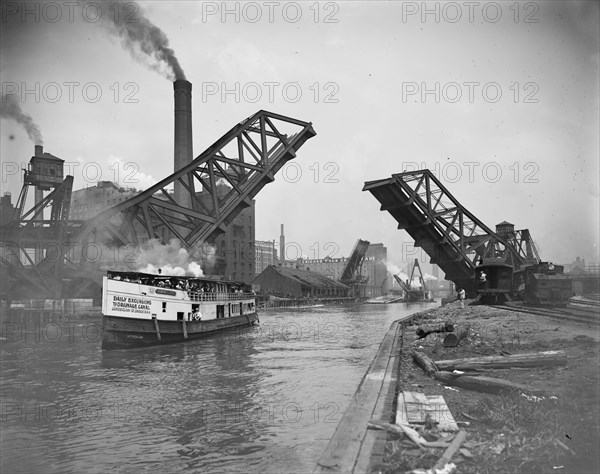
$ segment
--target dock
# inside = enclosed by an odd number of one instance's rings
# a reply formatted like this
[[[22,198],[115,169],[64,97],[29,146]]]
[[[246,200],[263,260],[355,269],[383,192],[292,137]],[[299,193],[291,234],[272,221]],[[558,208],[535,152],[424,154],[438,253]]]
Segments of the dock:
[[[383,459],[386,436],[386,431],[368,429],[368,423],[374,420],[387,423],[395,421],[389,418],[394,414],[393,408],[400,355],[400,345],[402,340],[399,336],[401,323],[412,318],[414,314],[394,321],[385,335],[376,355],[362,379],[334,434],[317,464],[314,473],[358,472],[356,473],[368,472]]]

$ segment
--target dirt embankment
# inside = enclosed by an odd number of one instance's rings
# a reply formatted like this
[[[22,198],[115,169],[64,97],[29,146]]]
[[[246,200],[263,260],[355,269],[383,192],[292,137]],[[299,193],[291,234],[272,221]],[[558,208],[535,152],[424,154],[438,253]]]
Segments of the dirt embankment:
[[[599,354],[600,336],[598,326],[559,321],[539,316],[480,306],[469,305],[467,301],[464,309],[456,302],[421,315],[404,325],[401,358],[398,377],[398,391],[422,392],[426,395],[443,395],[455,420],[470,423],[465,428],[468,434],[463,453],[455,455],[452,461],[457,465],[456,473],[565,473],[600,472],[599,452],[600,438]],[[486,370],[476,373],[521,384],[544,393],[540,398],[516,392],[506,395],[492,395],[446,385],[425,374],[412,360],[411,351],[417,349],[435,361],[462,358],[561,350],[567,353],[567,365],[535,368],[517,368]],[[404,472],[417,468],[430,469],[442,454],[444,449],[420,448],[405,438],[389,434],[384,463],[381,467],[383,472]],[[459,326],[468,322],[472,326],[467,336],[458,347],[444,348],[442,342],[445,334],[431,334],[420,340],[415,333],[418,325],[448,320]],[[439,439],[434,426],[431,431],[424,430],[424,435],[432,440]]]

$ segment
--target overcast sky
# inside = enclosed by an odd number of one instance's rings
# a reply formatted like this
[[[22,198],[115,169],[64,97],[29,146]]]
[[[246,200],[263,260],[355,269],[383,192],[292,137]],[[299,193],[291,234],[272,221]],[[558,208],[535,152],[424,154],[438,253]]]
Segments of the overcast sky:
[[[348,255],[357,238],[384,243],[394,264],[415,257],[408,249],[412,241],[389,214],[379,210],[380,204],[362,188],[365,181],[385,178],[408,169],[430,167],[464,206],[491,228],[503,219],[530,230],[543,259],[568,264],[578,256],[598,262],[599,218],[599,23],[598,2],[321,2],[228,2],[226,15],[223,2],[155,1],[128,5],[131,20],[145,16],[164,31],[193,89],[194,157],[235,124],[261,108],[311,122],[318,135],[303,145],[292,164],[256,196],[256,239],[278,241],[280,224],[285,224],[287,242],[296,242],[306,257],[325,257],[337,245],[337,256]],[[104,9],[99,20],[96,7],[58,2],[2,2],[1,75],[3,94],[16,93],[23,111],[34,119],[43,135],[45,150],[70,162],[76,189],[117,178],[126,186],[143,188],[173,173],[173,90],[163,66],[153,71],[151,60],[137,61],[104,25],[114,10]],[[33,145],[22,127],[2,117],[1,128],[2,191],[12,191],[14,203],[21,187],[21,174],[14,171],[33,155]]]

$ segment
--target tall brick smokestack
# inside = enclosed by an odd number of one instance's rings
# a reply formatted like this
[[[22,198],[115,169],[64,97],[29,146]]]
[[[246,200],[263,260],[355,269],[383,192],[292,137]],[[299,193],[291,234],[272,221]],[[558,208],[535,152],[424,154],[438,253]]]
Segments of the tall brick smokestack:
[[[176,80],[173,84],[174,92],[174,171],[176,171],[193,161],[192,120],[192,107],[191,103],[192,91],[192,85],[189,81],[183,80]],[[183,185],[176,181],[174,185],[175,199],[180,205],[190,208],[192,207],[191,200],[189,194]]]

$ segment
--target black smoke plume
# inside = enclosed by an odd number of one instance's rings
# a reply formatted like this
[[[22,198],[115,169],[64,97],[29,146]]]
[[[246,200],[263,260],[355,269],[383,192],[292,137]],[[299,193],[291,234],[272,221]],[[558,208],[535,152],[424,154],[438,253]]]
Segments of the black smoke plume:
[[[173,81],[179,79],[185,79],[185,75],[173,50],[169,46],[169,41],[167,35],[147,18],[137,3],[133,2],[116,2],[112,0],[108,0],[102,3],[103,9],[100,23],[112,33],[119,37],[123,46],[131,55],[134,59],[146,65],[151,69],[156,71]]]
[[[0,106],[0,116],[8,119],[12,119],[24,127],[30,139],[37,145],[43,145],[43,139],[39,127],[36,125],[31,117],[23,112],[19,102],[14,94],[8,94],[6,95],[2,95]]]

